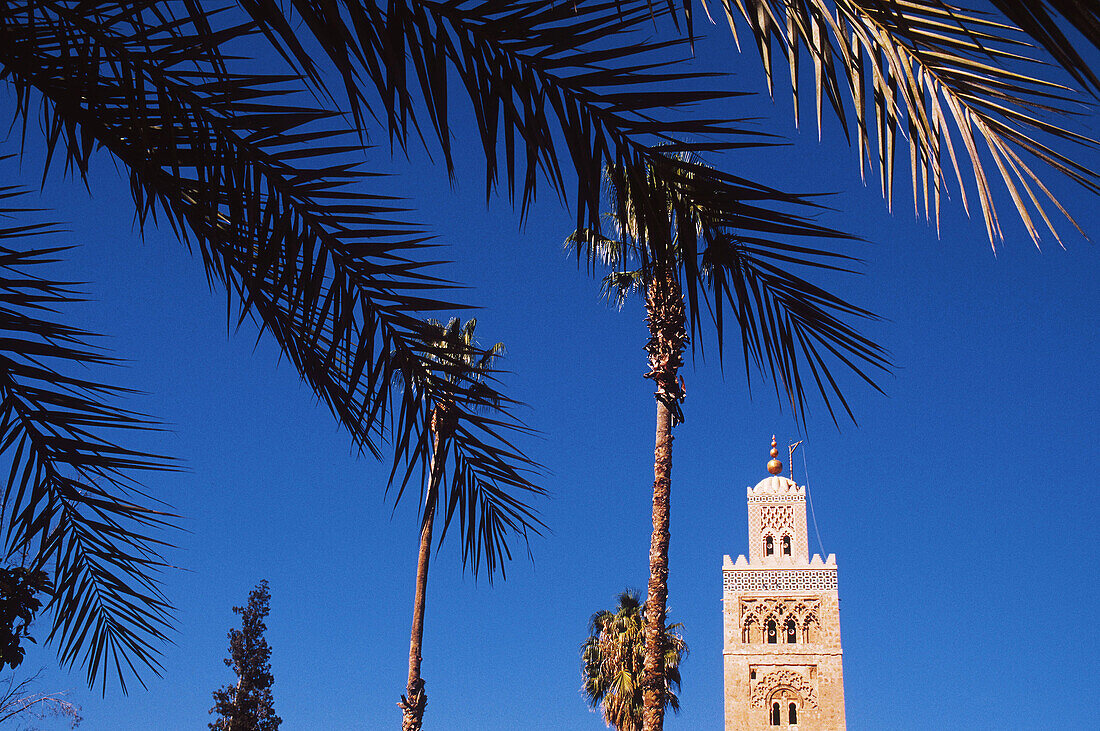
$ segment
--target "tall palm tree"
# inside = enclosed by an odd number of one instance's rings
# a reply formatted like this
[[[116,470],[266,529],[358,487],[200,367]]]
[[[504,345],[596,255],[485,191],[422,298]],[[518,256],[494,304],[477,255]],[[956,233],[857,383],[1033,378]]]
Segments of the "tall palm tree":
[[[643,188],[634,187],[620,169],[607,170],[612,238],[591,229],[575,230],[566,240],[566,247],[590,264],[614,267],[603,279],[604,296],[622,307],[630,292],[643,292],[649,338],[645,347],[649,369],[643,376],[655,382],[656,421],[648,593],[646,602],[645,675],[640,687],[645,701],[646,728],[660,727],[664,714],[665,670],[662,664],[668,646],[664,631],[668,589],[673,428],[685,419],[681,404],[687,396],[680,371],[689,342],[686,300],[682,283],[689,275],[702,278],[719,298],[731,282],[737,288],[745,351],[768,349],[758,338],[756,323],[779,317],[796,340],[832,353],[874,385],[866,369],[884,369],[889,365],[884,353],[843,321],[842,317],[871,317],[870,313],[821,290],[790,273],[797,267],[841,269],[829,259],[844,261],[839,255],[793,246],[785,261],[787,272],[776,278],[767,252],[737,239],[732,231],[703,231],[716,225],[709,209],[661,190],[655,175],[648,175]],[[667,217],[661,229],[644,229],[637,215],[639,197],[662,195]],[[696,163],[684,154],[677,158],[689,179]],[[742,296],[740,287],[760,293],[761,301]],[[711,243],[699,251],[694,243],[703,238]]]
[[[604,293],[622,306],[629,291],[640,290],[644,293],[649,339],[646,345],[648,369],[643,378],[654,380],[656,409],[652,506],[652,530],[649,557],[650,570],[645,614],[644,639],[639,634],[639,643],[645,663],[638,666],[638,701],[646,697],[645,708],[656,707],[662,716],[667,704],[663,698],[668,686],[668,668],[663,665],[669,639],[664,632],[667,591],[673,428],[683,420],[682,402],[686,396],[680,370],[688,342],[686,311],[680,279],[674,224],[647,237],[641,233],[628,183],[621,188],[615,184],[615,175],[609,170],[608,175],[615,213],[609,213],[617,239],[609,239],[589,229],[575,231],[566,241],[567,248],[575,249],[578,255],[610,265],[630,263],[640,265],[641,269],[613,271],[604,278]],[[639,724],[630,728],[641,729],[642,705],[640,701],[637,708]],[[642,248],[648,237],[652,251]],[[672,201],[665,203],[672,216]]]
[[[420,534],[406,692],[398,704],[403,711],[403,731],[419,731],[428,699],[420,672],[427,581],[436,512],[440,502],[441,485],[455,436],[455,397],[450,395],[432,402],[428,430],[431,442],[428,484],[422,499],[423,507]],[[465,380],[475,386],[481,384],[490,373],[494,359],[503,354],[504,346],[499,342],[484,350],[479,349],[474,337],[477,320],[471,317],[463,325],[456,316],[445,325],[433,320],[427,321],[422,333],[426,351],[434,361],[444,368],[444,377],[453,381]],[[452,467],[452,474],[458,474],[463,468],[460,459]],[[476,388],[470,400],[476,403],[478,396]],[[492,397],[492,391],[485,390],[480,395]],[[448,523],[452,514],[448,513]]]
[[[642,680],[645,651],[646,612],[636,592],[627,590],[619,594],[615,610],[601,610],[591,617],[588,637],[581,647],[584,680],[583,691],[593,708],[600,706],[605,724],[619,731],[641,731],[643,705]],[[676,693],[681,683],[679,666],[688,654],[687,644],[677,630],[682,626],[678,623],[664,627],[666,640],[663,660],[665,684],[664,703],[678,713],[679,701]]]
[[[618,166],[634,191],[640,232],[667,229],[669,196],[706,209],[709,223],[681,242],[689,334],[712,312],[720,339],[731,311],[743,335],[745,363],[759,366],[799,411],[807,382],[848,408],[825,362],[833,353],[791,323],[812,316],[819,290],[787,290],[789,260],[829,254],[804,242],[830,242],[838,234],[814,223],[815,199],[674,158],[678,151],[712,154],[774,143],[729,109],[738,93],[681,64],[691,53],[695,26],[691,3],[591,0],[561,3],[490,0],[389,0],[384,3],[254,0],[0,0],[0,81],[15,90],[15,116],[28,140],[40,117],[49,162],[86,177],[92,158],[106,154],[128,174],[140,224],[163,222],[198,248],[211,281],[226,288],[241,320],[255,318],[362,448],[379,456],[388,437],[398,462],[429,449],[421,440],[434,398],[452,389],[416,348],[416,327],[430,313],[453,310],[438,271],[422,259],[426,235],[387,193],[370,188],[380,165],[363,168],[362,138],[377,119],[398,146],[433,135],[451,172],[455,93],[468,97],[480,131],[488,191],[502,181],[524,214],[542,185],[563,197],[574,181],[576,228],[599,229],[602,168]],[[771,80],[773,39],[788,62],[797,96],[800,51],[813,62],[818,116],[825,97],[845,128],[855,128],[861,161],[877,159],[885,196],[891,198],[895,148],[909,144],[913,186],[936,212],[952,168],[966,207],[966,182],[975,187],[991,241],[1002,235],[990,181],[998,175],[1033,240],[1059,204],[1025,160],[1036,160],[1096,192],[1096,167],[1076,161],[1074,143],[1092,144],[1060,121],[1080,110],[1068,86],[1099,92],[1100,84],[1065,29],[1100,47],[1100,7],[1070,0],[989,0],[1000,14],[992,17],[938,0],[720,0],[731,27],[749,27]],[[152,456],[123,455],[102,444],[104,428],[137,428],[141,417],[112,412],[113,427],[65,417],[55,398],[42,410],[4,405],[9,450],[45,423],[65,435],[30,441],[9,481],[7,548],[38,545],[37,555],[65,576],[51,604],[63,659],[84,661],[91,681],[107,668],[156,667],[156,648],[172,611],[156,587],[159,541],[149,531],[172,517],[126,497],[133,471],[166,465]],[[462,417],[476,441],[466,453],[522,469],[498,422],[471,413]],[[734,231],[740,248],[709,279],[701,276],[696,256]],[[464,547],[501,548],[477,524],[467,523]],[[75,483],[39,477],[74,468],[90,470]],[[264,63],[261,73],[239,50],[252,45]],[[391,399],[395,370],[411,385]],[[499,565],[505,554],[492,553],[484,565]],[[871,127],[878,134],[877,156],[870,148]],[[702,104],[712,115],[684,107]],[[334,69],[342,89],[328,82]]]

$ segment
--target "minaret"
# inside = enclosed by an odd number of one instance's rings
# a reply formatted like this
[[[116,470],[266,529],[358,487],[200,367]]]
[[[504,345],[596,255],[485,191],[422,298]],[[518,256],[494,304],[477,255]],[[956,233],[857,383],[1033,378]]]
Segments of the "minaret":
[[[774,436],[767,468],[770,475],[748,490],[749,559],[742,555],[734,563],[727,554],[723,563],[725,712],[725,731],[765,731],[777,726],[802,731],[843,731],[845,727],[841,641],[835,555],[808,557],[805,489],[783,475]]]

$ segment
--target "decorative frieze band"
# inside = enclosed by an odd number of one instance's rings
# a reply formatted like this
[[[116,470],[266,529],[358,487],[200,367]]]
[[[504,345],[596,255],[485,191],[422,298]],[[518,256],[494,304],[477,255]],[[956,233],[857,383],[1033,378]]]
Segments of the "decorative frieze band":
[[[762,591],[812,591],[837,590],[837,574],[835,569],[766,569],[762,570],[724,570],[723,587],[725,592]]]
[[[786,495],[764,494],[762,495],[748,496],[748,503],[775,504],[789,504],[793,502],[805,502],[805,496],[796,494]]]

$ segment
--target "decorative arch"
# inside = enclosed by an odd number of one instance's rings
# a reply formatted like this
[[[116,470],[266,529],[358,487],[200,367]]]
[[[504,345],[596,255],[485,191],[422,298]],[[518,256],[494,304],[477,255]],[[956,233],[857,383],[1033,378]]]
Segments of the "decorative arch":
[[[738,627],[741,631],[742,643],[768,642],[768,622],[774,620],[778,633],[784,633],[782,637],[777,634],[780,643],[784,642],[785,632],[789,621],[794,620],[797,634],[797,643],[820,641],[817,637],[820,630],[818,615],[820,609],[819,600],[807,598],[764,597],[744,598],[740,601],[740,619]]]
[[[755,614],[747,614],[742,620],[741,628],[742,634],[742,643],[748,644],[754,642],[753,632],[755,631],[757,625],[759,625],[759,621]]]
[[[781,691],[786,690],[797,696],[802,706],[818,709],[815,692],[812,683],[800,673],[786,669],[780,669],[770,673],[758,681],[751,694],[751,705],[755,708],[769,708],[773,698]]]
[[[801,629],[804,642],[812,642],[817,641],[817,637],[820,628],[816,613],[812,608],[801,615]]]

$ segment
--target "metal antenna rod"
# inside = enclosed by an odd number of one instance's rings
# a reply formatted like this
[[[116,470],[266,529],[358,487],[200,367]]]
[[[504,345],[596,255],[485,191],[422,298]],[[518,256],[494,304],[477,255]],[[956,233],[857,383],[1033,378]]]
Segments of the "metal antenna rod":
[[[796,448],[803,443],[804,440],[801,440],[793,444],[789,445],[789,458],[788,463],[790,466],[790,478],[792,482],[794,482],[793,463],[793,454]]]

